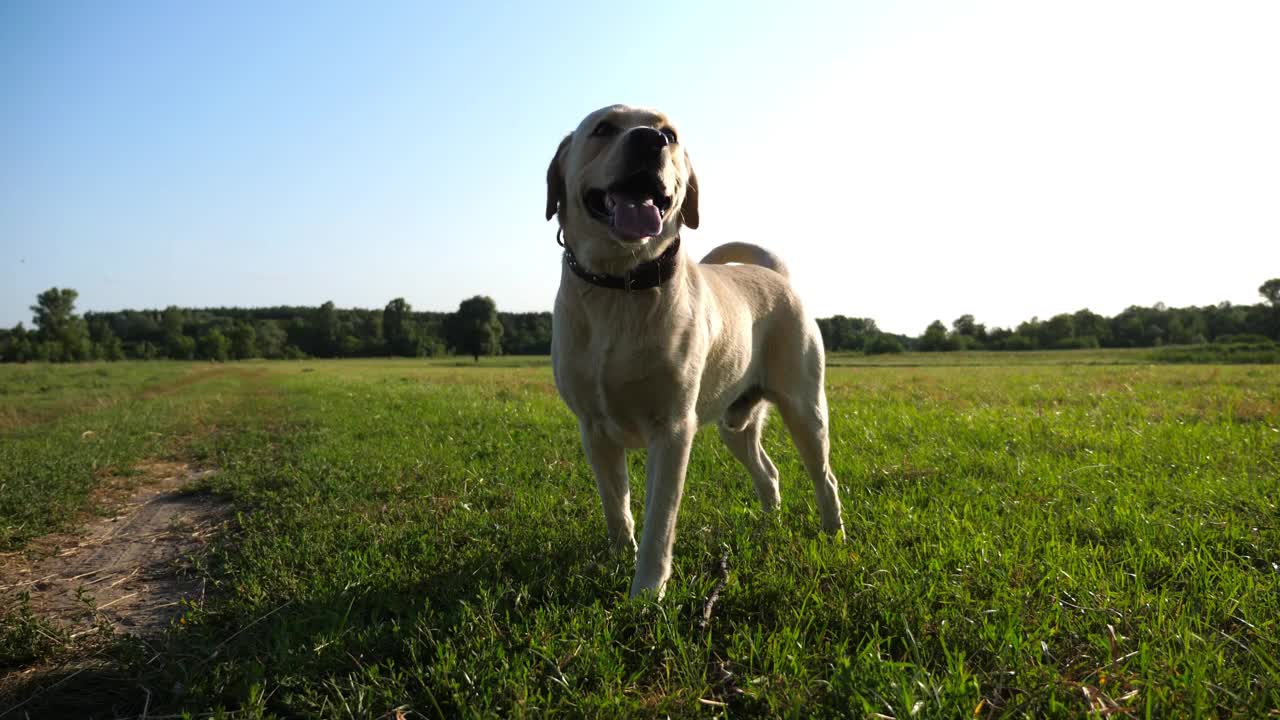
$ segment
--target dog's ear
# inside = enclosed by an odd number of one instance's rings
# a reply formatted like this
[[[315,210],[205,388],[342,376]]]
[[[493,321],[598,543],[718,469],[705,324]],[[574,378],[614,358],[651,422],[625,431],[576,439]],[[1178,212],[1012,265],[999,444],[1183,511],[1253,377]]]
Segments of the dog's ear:
[[[693,229],[697,229],[700,223],[699,208],[698,202],[699,198],[698,181],[692,165],[686,152],[686,164],[689,172],[685,195],[680,212],[683,226]]]
[[[563,155],[573,137],[571,132],[560,143],[555,154],[552,159],[547,172],[546,220],[550,220],[558,211],[560,205],[565,199],[567,194],[562,166]]]

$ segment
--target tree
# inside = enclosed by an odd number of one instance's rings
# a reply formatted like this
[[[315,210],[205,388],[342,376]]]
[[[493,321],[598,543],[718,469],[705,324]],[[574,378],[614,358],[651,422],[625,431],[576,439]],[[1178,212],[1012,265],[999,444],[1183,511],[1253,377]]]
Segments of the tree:
[[[179,335],[175,337],[171,337],[166,340],[167,353],[170,358],[180,360],[191,360],[195,358],[197,347],[195,339],[186,335]]]
[[[110,361],[120,361],[125,359],[124,351],[122,342],[111,329],[109,325],[104,325],[100,332],[100,336],[95,346],[96,354],[99,359]]]
[[[185,314],[183,310],[176,306],[169,306],[164,311],[162,315],[162,325],[164,333],[166,337],[180,335],[184,333]]]
[[[1258,288],[1258,292],[1266,299],[1268,303],[1275,307],[1280,307],[1280,278],[1273,278],[1265,282]]]
[[[1145,336],[1145,325],[1141,314],[1142,309],[1136,306],[1131,306],[1112,318],[1111,322],[1113,343],[1119,347],[1138,347],[1147,346],[1151,344]]]
[[[918,342],[917,349],[924,352],[930,352],[945,351],[953,348],[949,346],[946,328],[940,320],[936,320],[928,326]]]
[[[952,349],[959,349],[963,350],[986,346],[987,341],[987,331],[984,324],[976,323],[973,315],[965,314],[953,321],[949,339]]]
[[[1197,309],[1177,309],[1169,311],[1169,316],[1167,334],[1167,342],[1174,344],[1197,344],[1206,342],[1207,324],[1203,314]]]
[[[1089,337],[1097,341],[1093,346],[1111,344],[1111,326],[1108,319],[1085,308],[1078,311],[1072,315],[1072,325],[1076,337],[1082,340],[1082,345],[1090,345]]]
[[[411,306],[402,298],[395,298],[386,305],[383,312],[382,327],[388,349],[391,354],[403,356],[417,356],[417,342],[411,314]]]
[[[230,353],[233,358],[240,360],[253,358],[258,356],[257,339],[257,333],[252,325],[244,321],[236,321],[229,332]]]
[[[47,345],[48,359],[54,361],[67,361],[87,359],[91,354],[92,349],[84,321],[73,312],[78,293],[71,288],[61,289],[55,287],[37,295],[37,305],[30,306],[39,341]]]
[[[1270,305],[1269,312],[1260,312],[1264,309],[1260,306],[1258,315],[1262,315],[1254,324],[1256,330],[1275,339],[1280,341],[1280,278],[1273,278],[1263,283],[1259,288],[1259,292],[1267,301]]]
[[[551,330],[550,313],[500,313],[500,319],[503,326],[502,353],[514,355],[533,354],[546,354],[550,352]]]
[[[384,355],[386,351],[383,330],[383,314],[373,311],[360,311],[355,327],[356,336],[361,340],[361,354],[373,356]]]
[[[965,314],[955,320],[952,325],[953,331],[956,335],[960,336],[973,338],[976,341],[985,341],[987,333],[985,324],[976,323],[973,315],[969,314]]]
[[[1234,306],[1229,302],[1223,301],[1217,305],[1205,308],[1204,313],[1207,326],[1206,336],[1210,339],[1215,339],[1220,336],[1237,334],[1242,333],[1248,322],[1248,311],[1246,307]]]
[[[229,358],[230,342],[224,334],[216,328],[211,328],[203,335],[200,342],[200,353],[202,358],[221,362],[225,361]]]
[[[1012,336],[1005,341],[1005,348],[1012,350],[1030,350],[1040,347],[1041,337],[1041,332],[1043,324],[1036,315],[1029,320],[1019,323]]]
[[[6,333],[0,344],[0,361],[25,363],[35,358],[35,349],[32,342],[32,333],[28,332],[22,323],[18,323],[12,330]]]
[[[189,360],[194,358],[196,350],[196,344],[194,339],[184,334],[185,314],[183,310],[175,306],[168,306],[163,313],[161,322],[164,334],[164,343],[168,357],[175,359]]]
[[[285,348],[288,343],[288,338],[284,329],[276,322],[269,320],[259,320],[254,326],[257,349],[262,357],[276,359],[285,357]]]
[[[477,363],[481,354],[492,355],[500,353],[503,329],[493,300],[486,296],[476,296],[461,302],[457,312],[449,316],[445,324],[446,340],[455,352],[472,355]]]
[[[1075,336],[1075,332],[1073,316],[1064,313],[1053,316],[1040,327],[1041,334],[1040,341],[1041,346],[1046,348],[1069,347],[1069,341]]]
[[[879,331],[874,320],[867,318],[852,318],[841,315],[836,315],[830,318],[817,319],[817,323],[822,336],[825,349],[829,351],[854,350],[862,350],[867,342],[876,335]]]
[[[118,335],[113,331],[110,317],[101,315],[86,314],[86,321],[89,328],[89,335],[92,342],[92,355],[94,359],[112,361],[119,361],[125,359],[124,346]]]
[[[76,290],[53,287],[37,295],[37,304],[29,307],[34,314],[34,324],[43,339],[60,339],[74,318],[74,307],[78,294]]]
[[[332,301],[328,301],[319,307],[313,318],[313,331],[314,344],[312,350],[314,354],[320,357],[333,357],[339,354],[340,346],[340,323],[335,306]]]

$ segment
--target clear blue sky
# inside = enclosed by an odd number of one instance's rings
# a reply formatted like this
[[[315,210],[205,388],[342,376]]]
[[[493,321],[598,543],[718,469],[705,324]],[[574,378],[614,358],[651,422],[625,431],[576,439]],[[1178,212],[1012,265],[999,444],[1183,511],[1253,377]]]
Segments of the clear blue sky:
[[[553,226],[542,219],[545,167],[559,139],[588,111],[614,101],[659,107],[677,119],[703,186],[703,227],[686,238],[696,255],[728,240],[758,241],[783,255],[814,314],[870,315],[891,331],[919,333],[930,320],[971,312],[993,325],[1085,307],[1112,314],[1130,303],[1256,302],[1255,287],[1280,273],[1280,140],[1276,4],[1205,5],[1082,3],[1031,10],[1028,3],[350,3],[11,2],[0,6],[0,325],[28,322],[35,293],[54,285],[79,289],[81,311],[179,306],[319,305],[378,307],[400,295],[419,309],[448,310],[473,293],[491,294],[502,310],[550,310],[559,273]]]

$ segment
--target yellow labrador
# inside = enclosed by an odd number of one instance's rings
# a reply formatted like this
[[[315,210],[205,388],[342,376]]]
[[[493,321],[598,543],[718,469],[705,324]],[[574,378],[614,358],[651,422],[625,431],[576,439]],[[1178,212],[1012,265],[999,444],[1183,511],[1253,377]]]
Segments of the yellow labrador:
[[[625,448],[648,448],[644,526],[630,594],[661,594],[670,572],[677,517],[693,438],[698,427],[718,420],[721,439],[750,472],[763,507],[771,511],[779,505],[778,472],[759,444],[769,402],[779,409],[813,481],[823,530],[836,535],[843,531],[837,481],[829,466],[828,415],[824,387],[824,350],[816,324],[806,316],[776,255],[745,242],[720,245],[697,264],[680,246],[680,229],[699,227],[698,182],[674,125],[660,112],[617,105],[591,112],[560,144],[547,172],[547,220],[558,214],[565,252],[554,313],[552,359],[558,392],[578,418],[583,447],[597,482],[612,547],[636,554]]]

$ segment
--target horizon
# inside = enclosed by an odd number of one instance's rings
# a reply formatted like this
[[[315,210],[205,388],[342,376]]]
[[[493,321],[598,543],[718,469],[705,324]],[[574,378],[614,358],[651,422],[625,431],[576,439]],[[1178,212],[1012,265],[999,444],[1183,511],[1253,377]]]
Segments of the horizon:
[[[549,312],[560,277],[554,223],[542,222],[545,168],[560,138],[592,109],[619,101],[662,108],[678,122],[702,185],[702,228],[685,235],[695,257],[732,239],[762,244],[784,257],[811,317],[872,317],[885,332],[917,337],[930,322],[969,314],[993,328],[1086,308],[1110,317],[1130,306],[1257,305],[1257,286],[1280,273],[1280,133],[1280,96],[1266,90],[1280,61],[1280,6],[1259,1],[1211,9],[1155,3],[1083,3],[1063,9],[1010,3],[804,4],[779,12],[726,4],[615,9],[607,22],[566,6],[425,8],[406,1],[369,10],[261,8],[243,2],[202,9],[138,2],[109,6],[12,3],[0,8],[0,92],[12,101],[0,113],[0,265],[0,326],[30,325],[35,295],[51,286],[75,288],[80,313],[137,309],[296,306],[377,309],[402,296],[419,312],[452,312],[465,297],[488,294],[502,312]],[[641,43],[618,42],[614,34],[651,27],[656,16],[666,21]]]
[[[185,312],[236,311],[258,311],[282,308],[301,310],[317,310],[322,305],[285,304],[266,306],[229,305],[189,306],[173,306]],[[1109,319],[1132,307],[1159,309],[1163,306],[1168,309],[1178,309],[1220,307],[1225,302],[1232,306],[1268,305],[1267,301],[1258,292],[1258,301],[1250,303],[1231,303],[1227,301],[1184,306],[1172,306],[1158,301],[1147,305],[1131,304],[1117,312],[1097,314]],[[981,317],[973,317],[974,321],[989,331],[1001,328],[1015,331],[1022,322],[1046,321],[1057,315],[1071,315],[1081,311],[1096,312],[1091,308],[1083,307],[1042,316],[1029,316],[1008,325],[985,323]],[[167,307],[148,307],[83,310],[77,297],[75,313],[80,316],[87,314],[104,315],[132,312],[162,315]],[[901,332],[882,327],[876,317],[856,316],[836,312],[830,315],[812,317],[816,319],[827,320],[839,315],[852,319],[868,319],[874,321],[878,330],[884,333],[917,339],[924,331],[923,327],[919,333]],[[335,304],[335,312],[376,312],[385,310],[387,305],[398,297],[378,306],[346,306]],[[449,309],[421,308],[409,304],[412,313],[448,315],[458,312],[458,307]],[[552,310],[512,310],[497,306],[498,314],[538,314],[553,315]],[[951,330],[954,322],[966,312],[949,320],[941,317],[935,318]],[[35,322],[19,321],[28,330],[35,330]],[[0,326],[0,331],[10,329],[14,326]]]

